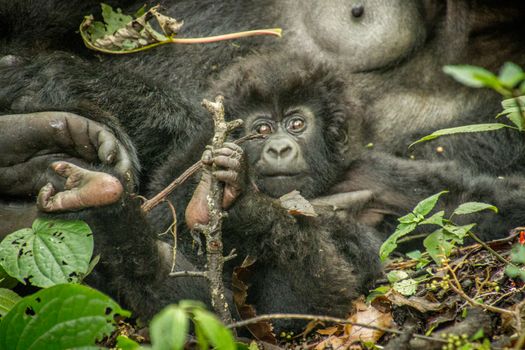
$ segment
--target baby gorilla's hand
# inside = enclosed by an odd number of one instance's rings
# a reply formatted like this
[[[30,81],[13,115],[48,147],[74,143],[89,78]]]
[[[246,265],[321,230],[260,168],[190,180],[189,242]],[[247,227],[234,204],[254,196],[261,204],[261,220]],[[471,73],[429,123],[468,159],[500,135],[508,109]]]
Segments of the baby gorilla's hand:
[[[243,151],[241,147],[233,143],[224,143],[222,148],[213,150],[208,149],[204,151],[201,161],[204,165],[214,166],[212,173],[218,180],[225,183],[222,206],[225,209],[229,208],[239,196],[244,188],[246,181]],[[199,183],[186,209],[185,216],[188,227],[193,228],[197,224],[207,224],[209,220],[207,197],[210,191],[211,177],[209,173],[203,172]]]
[[[217,178],[217,180],[225,183],[223,199],[223,208],[227,209],[231,206],[242,191],[245,183],[244,172],[244,161],[242,148],[234,143],[227,142],[224,143],[222,148],[214,150],[206,150],[203,154],[202,161],[204,165],[217,166],[213,170],[212,174]]]

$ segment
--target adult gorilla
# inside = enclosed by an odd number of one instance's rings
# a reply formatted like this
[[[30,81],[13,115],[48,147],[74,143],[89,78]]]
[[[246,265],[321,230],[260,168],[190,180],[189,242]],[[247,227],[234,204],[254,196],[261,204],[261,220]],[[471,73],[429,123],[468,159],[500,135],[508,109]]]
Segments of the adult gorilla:
[[[163,48],[124,57],[100,57],[86,51],[75,33],[83,15],[96,11],[99,1],[0,1],[0,114],[1,151],[0,158],[0,217],[10,229],[29,225],[36,212],[32,204],[43,185],[50,182],[59,190],[68,185],[46,167],[56,160],[68,160],[82,167],[112,173],[125,185],[138,184],[142,194],[149,196],[153,190],[152,172],[167,177],[174,174],[153,171],[188,151],[190,141],[211,126],[199,105],[210,78],[215,76],[237,58],[258,50],[295,48],[310,52],[343,65],[362,94],[370,120],[367,140],[398,155],[406,154],[406,145],[416,137],[411,133],[475,120],[479,122],[493,117],[499,107],[499,97],[492,92],[467,89],[441,74],[441,65],[451,63],[474,63],[496,70],[506,59],[525,65],[524,29],[521,23],[524,5],[511,1],[460,1],[434,2],[422,0],[371,0],[358,3],[343,1],[329,2],[288,0],[284,1],[186,0],[163,2],[168,14],[186,21],[180,36],[204,36],[261,27],[283,26],[286,36],[281,42],[271,38],[252,38],[230,43]],[[141,241],[131,241],[124,235],[113,237],[97,236],[97,248],[117,246],[141,249],[133,260],[124,265],[110,254],[103,254],[100,268],[113,278],[109,289],[124,293],[128,303],[146,311],[168,297],[162,286],[164,275],[156,268],[163,265],[155,250],[155,232],[163,231],[146,225],[143,218],[130,215],[128,224],[146,228]],[[435,155],[434,146],[418,148],[425,157],[447,157],[458,159],[474,169],[506,173],[523,170],[523,141],[520,135],[500,131],[487,137],[474,135],[444,141],[445,152]],[[85,213],[95,232],[115,217],[102,209]],[[109,203],[116,198],[111,192],[123,190],[110,186],[106,195],[96,198],[98,191],[89,191],[89,197],[97,204]],[[143,2],[137,1],[111,1],[125,10],[133,13]],[[70,204],[59,204],[58,209],[79,209],[93,205],[80,200]],[[148,288],[127,291],[130,278]],[[191,288],[174,287],[177,291],[186,290],[192,295]],[[471,148],[476,152],[473,158],[468,152]],[[70,170],[54,167],[65,174]]]

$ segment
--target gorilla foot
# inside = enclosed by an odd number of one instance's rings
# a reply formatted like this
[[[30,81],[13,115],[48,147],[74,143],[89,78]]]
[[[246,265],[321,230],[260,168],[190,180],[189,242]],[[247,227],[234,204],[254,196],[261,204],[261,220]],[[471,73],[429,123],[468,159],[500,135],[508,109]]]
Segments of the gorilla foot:
[[[122,196],[124,189],[120,181],[112,175],[102,172],[88,170],[67,162],[62,161],[51,163],[51,168],[59,175],[66,178],[65,191],[58,192],[50,182],[40,190],[37,200],[37,206],[41,211],[48,212],[74,211],[92,207],[97,207],[112,204],[118,201]]]

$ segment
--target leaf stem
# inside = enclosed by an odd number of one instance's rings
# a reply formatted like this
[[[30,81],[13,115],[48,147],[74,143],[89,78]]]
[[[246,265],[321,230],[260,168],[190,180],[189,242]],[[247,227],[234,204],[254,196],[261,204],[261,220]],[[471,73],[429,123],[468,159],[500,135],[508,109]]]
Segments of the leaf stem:
[[[88,26],[85,24],[93,19],[89,16],[86,16],[80,25],[79,30],[81,36],[87,48],[104,53],[120,55],[134,53],[148,50],[161,45],[170,44],[196,44],[211,43],[228,40],[232,40],[247,37],[268,35],[278,37],[282,37],[282,28],[272,28],[252,30],[207,37],[185,38],[178,38],[170,37],[166,40],[154,43],[140,47],[128,50],[111,50],[95,46],[90,40],[86,34],[85,30]]]

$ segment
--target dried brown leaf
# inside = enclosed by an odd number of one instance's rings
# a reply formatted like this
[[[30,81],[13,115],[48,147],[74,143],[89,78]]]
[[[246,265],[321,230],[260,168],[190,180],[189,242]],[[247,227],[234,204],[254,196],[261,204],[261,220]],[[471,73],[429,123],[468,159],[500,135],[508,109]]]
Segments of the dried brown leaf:
[[[241,265],[241,266],[234,268],[232,279],[233,295],[234,302],[241,319],[249,319],[257,316],[254,306],[246,303],[246,300],[248,295],[249,283],[248,284],[249,279],[252,275],[251,267],[255,264],[256,260],[253,256],[247,256]],[[256,339],[272,344],[277,344],[277,339],[274,333],[272,324],[268,321],[263,321],[246,326],[250,332]]]
[[[363,301],[357,301],[355,305],[357,312],[350,317],[349,321],[356,323],[366,324],[372,326],[388,328],[391,326],[393,319],[391,314],[382,312],[371,306],[367,306]],[[384,333],[383,331],[347,324],[345,327],[345,333],[348,337],[349,342],[352,343],[356,341],[371,342],[376,343]]]
[[[290,215],[297,216],[303,216],[314,217],[318,216],[314,208],[311,203],[302,196],[299,191],[295,190],[291,192],[280,197],[279,199],[281,206],[287,210]]]
[[[443,303],[433,302],[421,297],[417,297],[413,296],[408,298],[397,292],[395,290],[391,290],[385,295],[394,305],[401,306],[408,306],[413,308],[423,313],[431,311],[437,311],[442,310],[445,306]]]

